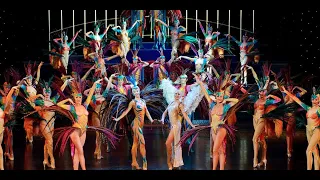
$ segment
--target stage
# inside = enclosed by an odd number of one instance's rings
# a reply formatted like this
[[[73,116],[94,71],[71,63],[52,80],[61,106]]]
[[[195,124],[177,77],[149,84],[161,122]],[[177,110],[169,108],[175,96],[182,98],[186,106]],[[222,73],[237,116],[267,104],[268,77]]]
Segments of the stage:
[[[306,157],[305,153],[307,145],[307,141],[304,130],[299,130],[296,134],[294,140],[294,150],[292,159],[288,160],[286,153],[285,131],[282,135],[280,139],[271,139],[267,140],[268,148],[268,161],[266,170],[306,170]],[[5,170],[43,170],[43,146],[44,142],[43,138],[35,137],[33,144],[26,143],[23,129],[16,129],[14,132],[14,149],[15,161],[6,160],[4,163]],[[99,160],[93,159],[93,154],[95,146],[95,133],[88,133],[86,142],[84,148],[87,170],[131,170],[131,156],[129,152],[127,139],[122,139],[117,149],[113,150],[109,153],[105,153],[106,145],[102,149],[104,159]],[[237,141],[233,152],[231,145],[228,143],[227,154],[227,159],[226,170],[254,170],[253,166],[253,149],[252,145],[253,127],[247,128],[241,125],[237,133]],[[148,167],[149,170],[167,170],[165,143],[168,132],[166,129],[156,128],[148,128],[144,129],[146,144]],[[212,161],[209,155],[209,136],[207,132],[202,132],[196,141],[194,147],[195,151],[188,156],[187,147],[184,147],[183,152],[184,165],[181,170],[212,170]],[[69,147],[69,145],[62,157],[59,157],[58,150],[55,150],[56,170],[72,170],[72,162]],[[142,167],[142,159],[138,154],[140,167]],[[246,119],[248,127],[251,122],[252,124],[252,119]],[[264,168],[259,168],[256,170],[264,170]],[[53,170],[49,168],[45,170]]]

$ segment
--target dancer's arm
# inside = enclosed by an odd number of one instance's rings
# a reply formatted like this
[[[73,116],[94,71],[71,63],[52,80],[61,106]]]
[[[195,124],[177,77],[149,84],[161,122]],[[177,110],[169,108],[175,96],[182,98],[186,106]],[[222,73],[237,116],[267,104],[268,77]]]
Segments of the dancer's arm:
[[[220,78],[220,76],[216,69],[215,69],[213,65],[209,64],[208,66],[212,67],[212,69],[214,73],[217,78]]]
[[[282,91],[282,92],[286,93],[289,97],[302,107],[303,109],[308,110],[310,109],[310,106],[309,106],[304,103],[298,98],[294,95],[290,93],[290,92],[286,90],[284,86],[281,87]]]
[[[76,105],[75,104],[72,99],[68,98],[68,99],[63,100],[58,103],[57,102],[57,106],[61,107],[62,108],[70,111],[71,109],[71,105],[66,105],[67,102],[68,104],[68,102],[72,104],[72,105]]]
[[[58,42],[63,40],[60,38],[56,38],[52,40],[54,41],[54,42],[60,46],[58,47],[63,47],[62,43]]]
[[[94,39],[93,34],[95,34],[91,31],[88,32],[84,34],[86,35],[86,36],[92,39]]]
[[[107,58],[104,58],[105,61],[109,61],[117,57],[119,57],[119,55],[114,55]]]
[[[118,74],[116,73],[114,74],[113,74],[109,77],[109,81],[106,76],[105,78],[104,76],[104,80],[108,82],[106,89],[110,90],[108,89],[116,87],[115,86],[114,84],[113,86],[112,79]]]
[[[168,28],[169,26],[161,20],[159,19],[155,19],[155,22],[159,22],[163,25]]]
[[[104,79],[100,79],[96,81],[95,81],[93,85],[90,90],[86,100],[84,103],[84,106],[87,108],[91,101],[93,95],[96,88],[96,85],[102,81]]]
[[[118,33],[121,33],[121,26],[116,26],[111,29]]]
[[[81,28],[80,30],[76,32],[76,33],[69,43],[68,44],[69,48],[70,47],[77,37],[80,32],[83,30]]]
[[[205,87],[203,83],[196,74],[193,74],[195,77],[197,83],[199,84],[204,95],[209,104],[209,105],[213,102],[208,93],[206,88]]]
[[[266,106],[278,103],[281,101],[281,98],[278,97],[274,95],[269,94],[271,95],[269,95],[266,97],[268,100],[266,102]],[[272,98],[272,100],[268,99],[268,98]]]
[[[168,113],[168,108],[165,108],[167,109],[163,112],[161,120],[162,124],[164,124],[164,122],[165,118]]]
[[[297,89],[301,91],[295,95],[299,98],[305,94],[307,93],[307,91],[301,87],[297,86],[296,86],[291,90],[293,91],[295,89]]]
[[[86,80],[86,79],[92,70],[95,69],[95,65],[93,65],[86,73],[81,79],[81,82],[85,80]]]
[[[109,25],[108,25],[104,32],[102,32],[104,33],[100,35],[101,40],[105,35],[109,29],[109,28],[114,26],[115,25],[111,24]]]
[[[227,37],[231,37],[232,40],[238,44],[238,46],[241,46],[242,43],[229,34],[225,35]]]
[[[130,32],[137,24],[138,23],[142,22],[142,20],[136,20],[134,24],[132,25],[128,31]]]
[[[200,20],[197,20],[199,24],[201,30],[205,38],[206,38],[207,34],[205,31],[203,26],[202,25]]]
[[[190,119],[184,110],[184,105],[181,103],[179,106],[179,110],[180,110],[184,118],[192,128],[195,128],[195,126]]]
[[[226,98],[228,99],[224,99],[223,103],[226,104],[224,103],[230,102],[228,103],[230,107],[231,107],[238,103],[239,101],[239,99],[235,98]]]
[[[37,76],[35,80],[35,85],[37,85],[40,79],[40,76],[41,68],[43,64],[43,62],[40,62],[40,64],[38,66],[37,72]]]
[[[67,79],[64,83],[60,88],[61,92],[63,92],[70,81],[74,79],[72,77],[71,79]],[[58,93],[51,99],[55,104],[57,102],[60,97],[60,94]]]
[[[259,79],[255,71],[252,66],[250,66],[246,65],[247,68],[252,71],[252,74],[257,84],[259,84]]]
[[[113,120],[118,121],[125,117],[130,111],[132,108],[134,104],[134,101],[131,101],[129,104],[128,108],[117,118],[114,118],[113,116]]]
[[[191,61],[192,62],[196,61],[196,58],[192,58],[187,56],[180,56],[176,59],[181,60],[181,58],[183,58]]]
[[[146,109],[146,115],[150,121],[151,123],[151,125],[154,121],[149,112],[147,107],[145,107]]]

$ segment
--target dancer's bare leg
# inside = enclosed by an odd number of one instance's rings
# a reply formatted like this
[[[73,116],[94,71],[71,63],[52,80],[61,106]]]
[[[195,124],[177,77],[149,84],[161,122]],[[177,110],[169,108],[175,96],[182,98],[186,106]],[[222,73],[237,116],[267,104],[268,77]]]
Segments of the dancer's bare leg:
[[[3,156],[4,156],[3,152],[2,145],[4,130],[4,120],[2,119],[0,119],[0,170],[4,170]]]
[[[225,137],[226,137],[227,132],[225,128],[219,128],[217,131],[217,135],[215,136],[213,136],[214,141],[213,150],[213,170],[216,170],[218,164],[219,158],[219,150]],[[214,134],[214,133],[215,132],[211,133]],[[223,163],[225,162],[220,162]],[[223,167],[224,169],[224,166]]]
[[[167,155],[167,162],[169,170],[172,170],[173,166],[172,159],[172,151],[173,147],[172,146],[174,139],[174,135],[173,130],[170,130],[170,132],[167,139],[165,145],[166,143]]]
[[[290,116],[290,118],[287,125],[286,129],[286,133],[287,149],[287,154],[290,159],[291,155],[293,148],[293,143],[294,127],[296,126],[295,123],[294,116]]]
[[[312,170],[312,165],[314,161],[315,167],[315,170],[319,170],[319,154],[317,150],[315,152],[315,149],[317,149],[317,144],[319,141],[320,131],[317,127],[314,131],[312,136],[310,138],[310,135],[307,129],[307,136],[309,143],[306,151],[307,161],[307,170]],[[313,161],[312,153],[314,155],[314,159]]]
[[[33,119],[29,118],[24,118],[24,127],[26,134],[26,141],[29,141],[31,144],[33,141]]]
[[[86,170],[84,154],[83,148],[85,141],[86,137],[86,133],[85,131],[81,137],[79,137],[80,133],[80,130],[76,129],[70,136],[70,137],[72,141],[75,146],[75,153],[73,159],[73,166],[74,170],[78,170],[79,164],[80,161],[80,165],[82,169],[82,170]]]
[[[255,125],[255,130],[254,135],[252,141],[253,141],[254,155],[254,163],[253,167],[257,167],[258,163],[258,159],[259,145],[259,138],[262,133],[263,133],[265,124],[264,121],[264,120],[259,119],[256,126]]]
[[[94,155],[97,159],[101,159],[104,157],[101,154],[101,137],[99,132],[96,132],[96,146],[95,150]],[[92,118],[93,126],[96,127],[100,127],[100,120],[98,114],[94,113],[92,114]]]

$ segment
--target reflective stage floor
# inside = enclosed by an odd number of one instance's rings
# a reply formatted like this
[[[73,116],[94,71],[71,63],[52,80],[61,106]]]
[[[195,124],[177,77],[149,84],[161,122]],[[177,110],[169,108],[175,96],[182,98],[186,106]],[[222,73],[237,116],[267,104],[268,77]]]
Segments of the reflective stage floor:
[[[285,131],[280,139],[267,139],[268,149],[267,158],[268,156],[267,170],[306,170],[306,157],[305,152],[307,145],[307,141],[305,136],[305,132],[300,130],[296,133],[294,141],[294,150],[292,159],[288,160],[286,153]],[[94,159],[93,153],[95,148],[95,133],[88,133],[86,143],[84,147],[87,170],[131,170],[131,156],[129,153],[129,148],[127,139],[122,139],[116,150],[112,150],[110,153],[106,153],[106,146],[102,146],[102,150],[104,159],[98,160]],[[15,131],[14,142],[14,161],[5,160],[5,170],[43,170],[43,138],[39,137],[35,137],[32,144],[25,142],[25,137],[23,129],[19,129]],[[239,130],[237,133],[237,141],[233,151],[230,143],[228,146],[226,170],[253,170],[253,149],[252,142],[253,130],[248,128],[247,130]],[[148,166],[148,170],[167,170],[166,155],[166,150],[165,143],[168,131],[160,128],[145,128],[144,132],[146,143]],[[209,137],[208,132],[202,132],[195,142],[194,148],[195,152],[188,154],[187,147],[183,147],[183,153],[184,165],[181,170],[210,170],[212,167],[212,162],[209,151]],[[59,157],[58,150],[55,151],[56,165],[56,170],[72,170],[72,162],[69,146],[62,157]],[[140,167],[142,167],[142,159],[138,154]],[[264,168],[260,168],[257,170],[264,170]],[[53,170],[48,167],[47,170]]]

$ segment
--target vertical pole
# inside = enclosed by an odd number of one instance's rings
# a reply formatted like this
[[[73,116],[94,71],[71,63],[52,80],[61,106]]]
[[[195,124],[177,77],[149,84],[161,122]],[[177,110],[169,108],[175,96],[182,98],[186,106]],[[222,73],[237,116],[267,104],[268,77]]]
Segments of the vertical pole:
[[[86,10],[84,10],[84,38],[86,41],[86,34],[85,36],[86,30]]]
[[[230,34],[230,30],[231,18],[231,10],[229,10],[228,24],[228,34]],[[228,40],[228,49],[230,49],[230,37]]]
[[[242,10],[240,10],[240,39],[239,37],[241,43],[242,41]]]
[[[115,26],[117,26],[117,10],[115,10]]]
[[[206,10],[206,24],[208,24],[208,10]],[[208,31],[208,25],[206,25],[206,31]]]
[[[197,33],[198,28],[197,24],[198,18],[198,10],[196,10],[196,22],[195,23],[196,27],[196,31]],[[196,33],[196,38],[197,38],[197,34]]]
[[[168,16],[167,20],[167,24],[169,27],[169,25],[170,20]],[[169,33],[169,29],[167,32],[167,36],[171,35]]]
[[[109,26],[107,24],[107,10],[105,10],[105,27]]]
[[[153,16],[154,16],[152,19],[152,14],[148,17],[150,17],[150,27],[152,27],[152,24],[156,22],[153,22],[152,20],[156,21],[154,20],[155,18],[155,11],[157,10],[153,10]],[[153,29],[150,29],[151,34],[150,32],[150,38],[152,38],[153,34]]]
[[[255,22],[254,15],[254,9],[253,12],[253,35],[254,33],[254,29],[255,31],[254,26],[255,25],[254,22]]]
[[[96,18],[97,20],[96,15],[97,17],[96,10],[94,10],[94,11],[95,19],[95,24],[96,22]]]
[[[219,10],[217,10],[217,31],[219,27]],[[217,39],[218,41],[218,37],[217,35]]]
[[[74,9],[73,11],[73,38],[75,34],[75,18]],[[75,42],[73,42],[73,48],[75,48]]]
[[[51,20],[50,14],[50,10],[48,10],[48,22],[49,36],[49,51],[51,51],[51,42],[50,44],[51,38],[51,25],[50,18]]]
[[[63,28],[63,10],[61,10],[61,36],[62,38]]]
[[[185,17],[186,23],[186,33],[188,33],[188,10],[186,10],[186,19]]]

